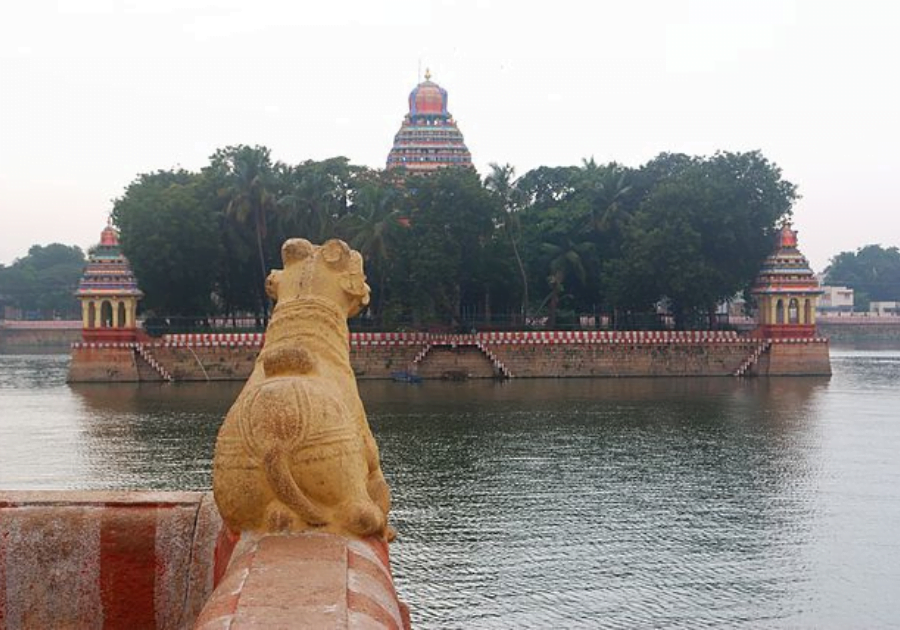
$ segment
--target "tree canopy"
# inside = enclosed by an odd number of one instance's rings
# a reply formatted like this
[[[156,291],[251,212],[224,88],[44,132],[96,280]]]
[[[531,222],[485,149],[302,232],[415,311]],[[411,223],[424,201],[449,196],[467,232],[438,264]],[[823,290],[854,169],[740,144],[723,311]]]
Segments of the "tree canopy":
[[[885,248],[879,245],[867,245],[854,252],[842,252],[832,258],[826,272],[826,282],[831,285],[843,285],[854,289],[854,307],[859,310],[868,310],[870,301],[900,301],[900,250],[896,247]]]
[[[476,320],[482,325],[568,325],[576,314],[623,316],[628,313],[652,313],[661,301],[668,303],[682,326],[749,286],[773,245],[776,226],[789,215],[798,193],[777,167],[759,153],[718,153],[708,158],[666,153],[637,168],[586,160],[577,166],[539,167],[517,177],[511,166],[494,165],[483,182],[471,168],[447,169],[425,176],[355,167],[342,157],[293,165],[272,161],[267,148],[241,146],[219,149],[201,172],[163,171],[138,177],[115,204],[114,219],[121,231],[122,245],[146,294],[145,306],[161,315],[255,314],[264,317],[261,276],[280,264],[279,249],[286,237],[301,236],[316,242],[341,237],[363,252],[374,298],[363,320],[382,327],[467,327]]]
[[[80,317],[80,310],[74,294],[85,265],[84,252],[78,247],[55,243],[44,246],[35,245],[30,248],[27,255],[17,260],[8,267],[0,267],[0,301],[23,311],[28,317],[49,319],[56,318]]]

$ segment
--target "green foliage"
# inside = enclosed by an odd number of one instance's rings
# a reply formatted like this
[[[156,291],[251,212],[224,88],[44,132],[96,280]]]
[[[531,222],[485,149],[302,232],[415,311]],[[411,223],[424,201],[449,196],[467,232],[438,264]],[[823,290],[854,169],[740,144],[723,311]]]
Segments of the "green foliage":
[[[256,291],[248,291],[251,277],[245,273],[240,274],[242,281],[237,285],[249,295],[256,294],[263,319],[267,316],[267,300],[263,287],[271,265],[264,244],[268,230],[269,216],[276,203],[277,197],[275,170],[271,161],[269,148],[240,145],[218,150],[210,159],[210,165],[204,175],[215,187],[221,208],[222,222],[227,224],[225,232],[230,238],[226,242],[226,257],[239,252],[246,256],[248,233],[253,232],[259,274],[251,286]],[[245,260],[227,260],[225,267],[236,272]],[[229,285],[226,302],[239,298],[231,295],[235,288]],[[223,279],[227,284],[231,279]]]
[[[410,258],[415,262],[410,274],[412,292],[421,317],[433,316],[454,326],[460,325],[464,303],[477,304],[482,293],[488,272],[486,250],[494,228],[493,218],[496,213],[494,200],[483,187],[476,173],[467,169],[447,169],[428,177],[414,177],[405,183],[409,191],[410,215]]]
[[[447,169],[425,176],[361,168],[341,157],[292,165],[272,161],[267,148],[239,146],[217,150],[201,173],[163,172],[139,177],[116,204],[115,215],[125,249],[147,294],[146,303],[160,314],[253,313],[264,318],[263,277],[280,262],[279,249],[285,238],[300,236],[319,243],[337,235],[362,251],[374,297],[366,317],[372,325],[466,327],[473,317],[484,322],[500,312],[519,326],[527,319],[547,318],[552,326],[559,313],[629,313],[630,322],[665,299],[683,322],[748,286],[771,249],[776,226],[789,213],[797,192],[760,153],[722,153],[706,158],[664,153],[638,169],[586,160],[580,166],[540,167],[517,178],[511,165],[493,165],[483,183],[472,169]]]
[[[217,271],[222,255],[222,248],[215,211],[215,192],[202,175],[179,170],[141,175],[127,188],[124,195],[114,203],[113,218],[120,231],[120,242],[144,293],[143,308],[165,315],[204,316],[213,311],[213,296]]]
[[[32,246],[25,257],[18,259],[8,267],[0,267],[0,299],[6,304],[22,310],[29,316],[40,318],[58,318],[80,317],[80,309],[74,295],[85,265],[85,256],[79,247],[54,243],[46,246],[36,245]]]
[[[832,258],[826,273],[826,283],[830,285],[843,285],[854,289],[854,307],[858,310],[868,310],[870,301],[900,301],[900,250],[896,247],[885,248],[879,245],[868,245],[853,252],[842,252]]]
[[[796,195],[795,187],[781,179],[779,170],[757,152],[740,154],[720,153],[708,158],[680,162],[677,168],[650,188],[637,211],[624,243],[624,255],[613,273],[613,301],[627,303],[668,298],[677,324],[693,313],[713,310],[716,304],[746,288],[756,275],[765,256],[771,252],[777,223],[789,214]]]

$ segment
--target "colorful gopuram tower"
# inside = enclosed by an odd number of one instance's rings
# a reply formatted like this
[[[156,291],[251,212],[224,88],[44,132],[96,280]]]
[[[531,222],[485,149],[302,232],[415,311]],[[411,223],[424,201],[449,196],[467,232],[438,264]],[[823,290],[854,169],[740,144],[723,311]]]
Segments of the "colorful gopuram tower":
[[[85,341],[114,341],[118,342],[133,341],[137,339],[136,306],[143,294],[139,289],[134,275],[126,258],[122,255],[116,230],[109,224],[102,232],[100,243],[91,254],[75,296],[81,301],[83,320],[83,337]]]
[[[751,293],[756,297],[758,310],[757,320],[758,326],[757,331],[761,336],[771,339],[815,337],[815,316],[817,299],[823,293],[807,260],[797,248],[797,232],[786,224],[778,235],[776,251],[766,258]]]
[[[472,167],[471,155],[457,126],[456,122],[447,110],[448,96],[447,91],[432,81],[430,72],[426,70],[425,81],[418,84],[409,95],[409,112],[405,117],[387,159],[386,169],[405,168],[414,173],[426,173],[448,167]]]

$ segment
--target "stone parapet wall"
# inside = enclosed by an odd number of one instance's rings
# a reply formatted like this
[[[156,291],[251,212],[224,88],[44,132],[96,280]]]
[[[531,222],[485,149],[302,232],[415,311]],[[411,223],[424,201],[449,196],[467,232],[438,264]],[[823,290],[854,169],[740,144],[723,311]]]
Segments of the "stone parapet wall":
[[[190,628],[213,589],[215,568],[214,547],[222,525],[211,494],[182,492],[0,492],[0,629],[98,628],[129,629],[138,628]]]
[[[394,371],[413,371],[428,379],[458,375],[470,378],[490,378],[500,375],[518,378],[653,376],[733,376],[759,346],[759,338],[739,336],[732,331],[528,331],[520,332],[481,333],[473,335],[439,335],[424,333],[353,333],[349,339],[351,363],[358,379],[389,379]],[[203,334],[194,335],[171,335],[150,343],[73,343],[70,381],[100,382],[166,380],[169,375],[174,381],[244,380],[249,376],[264,339],[260,334]],[[774,352],[766,351],[747,375],[830,374],[827,340],[817,337],[802,339],[778,339]]]
[[[410,622],[408,609],[398,598],[393,582],[386,541],[375,538],[359,540],[323,533],[244,535],[237,544],[226,572],[197,621],[196,630],[235,628],[266,630],[273,628],[309,628],[409,629]]]

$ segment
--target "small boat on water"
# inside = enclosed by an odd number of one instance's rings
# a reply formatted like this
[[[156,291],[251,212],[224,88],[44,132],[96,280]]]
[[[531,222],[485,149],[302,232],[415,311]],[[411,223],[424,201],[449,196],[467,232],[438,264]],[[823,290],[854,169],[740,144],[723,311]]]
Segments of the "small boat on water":
[[[396,371],[391,373],[391,378],[396,382],[403,382],[413,384],[417,384],[422,382],[422,377],[416,374],[410,372],[404,371]]]

